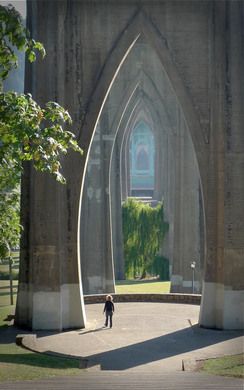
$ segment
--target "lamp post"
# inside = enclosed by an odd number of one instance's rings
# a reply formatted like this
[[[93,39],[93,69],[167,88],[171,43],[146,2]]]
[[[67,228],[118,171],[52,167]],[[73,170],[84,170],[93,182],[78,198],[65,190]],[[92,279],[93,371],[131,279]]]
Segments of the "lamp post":
[[[194,294],[194,284],[195,272],[196,262],[194,261],[191,262],[192,276],[192,294]]]

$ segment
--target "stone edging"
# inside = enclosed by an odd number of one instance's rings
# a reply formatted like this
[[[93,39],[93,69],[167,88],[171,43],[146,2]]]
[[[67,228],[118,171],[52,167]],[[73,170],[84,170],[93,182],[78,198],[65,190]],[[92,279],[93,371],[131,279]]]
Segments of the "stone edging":
[[[191,304],[200,305],[201,301],[201,294],[179,294],[173,293],[165,294],[139,293],[137,294],[111,294],[115,302],[155,302],[174,303]],[[85,304],[100,303],[105,302],[106,294],[96,294],[94,295],[85,295],[84,300]]]

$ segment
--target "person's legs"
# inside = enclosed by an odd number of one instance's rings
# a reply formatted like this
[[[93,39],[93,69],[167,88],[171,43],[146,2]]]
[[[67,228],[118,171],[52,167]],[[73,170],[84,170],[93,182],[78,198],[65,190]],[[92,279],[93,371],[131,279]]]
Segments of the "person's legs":
[[[111,312],[110,315],[110,328],[112,328],[112,320],[113,312]]]
[[[108,313],[106,310],[106,316],[105,325],[107,328],[108,324]]]

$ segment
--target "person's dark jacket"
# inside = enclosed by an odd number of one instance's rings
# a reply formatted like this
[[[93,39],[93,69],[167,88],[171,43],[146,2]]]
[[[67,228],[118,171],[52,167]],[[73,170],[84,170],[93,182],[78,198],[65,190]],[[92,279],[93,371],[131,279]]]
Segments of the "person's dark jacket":
[[[112,301],[106,301],[104,307],[104,312],[106,311],[110,312],[114,312],[114,305]]]

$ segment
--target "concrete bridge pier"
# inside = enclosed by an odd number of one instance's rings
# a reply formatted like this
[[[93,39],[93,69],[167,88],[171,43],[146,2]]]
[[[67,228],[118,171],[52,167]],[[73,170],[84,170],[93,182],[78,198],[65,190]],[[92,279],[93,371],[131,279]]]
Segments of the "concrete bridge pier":
[[[67,187],[61,187],[45,176],[27,168],[23,182],[22,209],[22,219],[24,230],[21,246],[20,280],[16,314],[16,321],[19,325],[43,329],[56,329],[85,326],[85,318],[83,304],[79,261],[85,253],[79,249],[79,230],[81,186],[87,165],[87,159],[94,133],[106,99],[115,79],[120,73],[123,64],[141,37],[156,53],[159,65],[146,68],[156,89],[161,89],[160,73],[165,72],[167,79],[182,112],[192,143],[199,171],[205,227],[205,250],[203,296],[201,307],[200,325],[213,328],[226,329],[244,328],[242,303],[244,291],[243,276],[244,240],[244,186],[243,167],[244,163],[243,102],[244,90],[243,81],[243,23],[244,1],[153,1],[133,0],[129,2],[119,1],[38,1],[28,1],[28,24],[34,39],[43,42],[48,54],[45,60],[27,67],[26,88],[40,104],[52,100],[58,101],[68,109],[73,119],[73,129],[86,153],[83,158],[70,153],[63,161],[63,169],[68,182]],[[107,185],[109,178],[103,178],[104,202],[104,211],[108,211]],[[106,156],[102,156],[100,165],[109,172]],[[123,81],[117,90],[118,94],[124,94]],[[108,235],[103,241],[103,245],[111,245]],[[110,146],[106,146],[107,140],[102,151],[110,153]],[[107,121],[103,118],[105,124],[103,136],[111,134],[106,132]],[[122,189],[122,199],[127,195],[126,189]],[[141,64],[135,61],[134,71]],[[107,231],[110,221],[105,221],[105,227]],[[91,192],[83,192],[86,198]],[[187,159],[181,161],[188,166]],[[96,259],[92,258],[94,269]],[[183,217],[178,209],[177,215]],[[174,233],[177,226],[175,218]],[[183,248],[179,242],[179,251]],[[81,221],[80,230],[84,229]],[[95,192],[100,199],[99,192]]]

